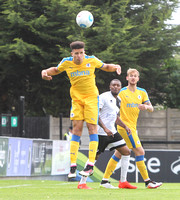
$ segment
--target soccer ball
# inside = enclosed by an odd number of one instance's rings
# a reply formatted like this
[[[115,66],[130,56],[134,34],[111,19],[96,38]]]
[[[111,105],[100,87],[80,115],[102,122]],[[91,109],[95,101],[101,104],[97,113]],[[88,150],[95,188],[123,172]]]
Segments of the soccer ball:
[[[90,27],[93,23],[94,22],[94,18],[92,14],[91,13],[91,12],[84,10],[80,12],[79,12],[76,17],[76,23],[82,28],[86,28]]]

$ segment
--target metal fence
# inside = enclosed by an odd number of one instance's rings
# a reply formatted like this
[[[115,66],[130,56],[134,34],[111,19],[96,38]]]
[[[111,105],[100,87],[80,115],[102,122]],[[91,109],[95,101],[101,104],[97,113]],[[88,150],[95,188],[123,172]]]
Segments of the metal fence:
[[[35,138],[50,139],[49,136],[49,131],[50,127],[49,116],[45,117],[25,117],[25,137],[28,138]]]
[[[21,122],[20,124],[20,117],[18,116],[13,116],[10,114],[1,114],[0,117],[1,122],[0,125],[0,136],[13,137],[19,137],[32,138],[36,138],[49,139],[50,122],[49,117],[50,116],[42,117],[24,117],[23,125]]]
[[[5,136],[9,137],[12,136],[12,132],[11,121],[11,114],[1,114],[1,119],[0,134],[1,136]]]

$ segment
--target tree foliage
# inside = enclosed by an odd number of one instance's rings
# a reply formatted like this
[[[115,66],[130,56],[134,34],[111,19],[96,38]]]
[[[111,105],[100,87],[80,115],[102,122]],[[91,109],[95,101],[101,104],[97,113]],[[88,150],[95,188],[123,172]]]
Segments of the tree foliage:
[[[179,48],[176,44],[180,37],[180,26],[173,26],[166,23],[166,20],[171,18],[172,13],[178,5],[178,0],[167,1],[153,0],[144,1],[140,0],[92,0],[88,1],[82,0],[36,0],[32,1],[28,0],[0,0],[0,86],[0,107],[1,113],[12,112],[12,107],[16,108],[16,113],[18,113],[18,104],[20,96],[25,96],[26,110],[26,115],[34,115],[51,114],[57,117],[60,112],[68,117],[71,104],[69,93],[70,84],[67,75],[63,73],[55,77],[49,82],[42,80],[40,73],[42,69],[57,65],[63,57],[71,55],[69,45],[73,40],[83,40],[86,44],[86,53],[90,55],[93,54],[106,63],[119,63],[122,67],[122,75],[119,77],[114,73],[109,73],[98,70],[96,72],[96,80],[100,93],[109,89],[109,83],[113,78],[120,78],[124,87],[126,84],[125,78],[128,67],[139,69],[141,76],[139,86],[146,88],[152,100],[153,104],[161,104],[172,108],[179,107],[179,90],[180,86],[179,79],[179,63],[175,62],[173,55],[179,53]],[[93,26],[87,29],[83,29],[77,26],[75,20],[77,13],[82,10],[88,10],[93,13],[95,20]]]

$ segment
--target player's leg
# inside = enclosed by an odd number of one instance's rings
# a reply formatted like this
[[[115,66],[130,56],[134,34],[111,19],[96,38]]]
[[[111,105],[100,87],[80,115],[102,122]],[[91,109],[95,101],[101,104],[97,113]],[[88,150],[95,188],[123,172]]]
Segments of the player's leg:
[[[138,168],[143,179],[143,180],[147,181],[145,180],[149,180],[149,176],[148,173],[147,168],[144,161],[144,153],[145,153],[143,148],[141,147],[137,147],[139,148],[134,148],[132,149],[135,154],[136,158],[136,164]]]
[[[82,176],[78,184],[77,188],[80,189],[93,189],[89,187],[88,187],[86,183],[88,178],[88,176]],[[85,169],[89,161],[88,159],[85,165]]]
[[[123,129],[119,128],[121,129],[118,129],[119,132],[123,138],[125,140],[128,147],[128,148],[133,150],[135,154],[136,158],[136,164],[139,170],[142,177],[145,182],[147,188],[154,188],[158,187],[162,185],[162,183],[157,183],[150,180],[146,166],[144,160],[144,149],[142,147],[139,137],[138,137],[136,129],[131,128],[132,133],[131,135],[127,134],[127,132]]]
[[[108,148],[109,146],[110,150],[116,149],[115,153],[113,155],[109,161],[104,174],[103,180],[107,179],[108,180],[116,168],[117,164],[121,158],[121,178],[118,187],[120,188],[124,188],[135,189],[138,187],[131,185],[131,184],[127,182],[126,177],[127,179],[127,173],[129,165],[130,151],[126,144],[124,140],[120,135],[119,133],[116,133],[113,138],[111,143],[109,143]]]
[[[104,152],[104,151],[107,146],[107,136],[104,136],[98,135],[99,142],[98,145],[98,149],[96,155],[95,161],[94,165],[95,164],[99,157],[102,152]],[[82,175],[80,182],[78,183],[78,187],[76,188],[81,189],[88,189],[90,188],[86,185],[87,179],[89,177],[83,176]],[[85,168],[87,164],[89,160],[86,162]]]
[[[118,187],[121,188],[134,189],[138,188],[137,187],[130,184],[127,180],[127,174],[129,166],[130,152],[130,151],[126,144],[125,146],[118,148],[117,149],[114,154],[116,157],[120,157],[121,154],[121,170],[120,179]]]
[[[98,136],[97,132],[98,114],[99,106],[98,100],[98,96],[91,96],[85,99],[84,110],[84,118],[87,124],[87,126],[89,134],[90,141],[89,144],[89,160],[85,169],[78,173],[81,175],[84,176],[89,176],[93,174],[93,168],[95,160],[97,150],[98,146]]]
[[[76,172],[77,166],[76,164],[77,156],[79,148],[80,138],[82,133],[83,127],[83,118],[84,120],[83,106],[80,101],[72,101],[72,106],[70,115],[70,119],[71,119],[73,123],[72,136],[70,143],[70,158],[71,164],[70,173],[68,174],[68,178],[75,178],[76,176]]]
[[[79,173],[80,175],[85,176],[89,176],[93,174],[93,169],[95,161],[98,145],[98,141],[97,126],[96,124],[91,124],[87,123],[87,125],[89,133],[90,142],[89,143],[89,160],[85,168],[80,172]]]
[[[77,188],[80,189],[93,189],[89,187],[88,187],[86,183],[88,178],[88,176],[82,176],[79,183],[78,184]],[[94,166],[99,157],[100,153],[101,152],[97,152],[94,164]],[[87,165],[89,161],[89,160],[88,160],[85,165],[85,169]]]
[[[71,164],[70,173],[68,174],[68,178],[75,178],[76,176],[77,163],[76,165],[77,158],[79,147],[80,138],[82,133],[83,125],[83,121],[79,120],[74,120],[73,123],[73,131],[72,138],[70,142],[70,158]]]
[[[82,176],[79,183],[78,184],[77,188],[80,189],[93,189],[89,187],[88,187],[86,183],[88,178],[87,176]],[[100,153],[97,153],[96,156],[94,164],[94,166],[96,162],[99,157]],[[88,160],[85,165],[85,169],[87,165],[89,160]]]
[[[143,148],[142,146],[140,147],[131,149],[134,151],[136,158],[136,164],[144,181],[145,182],[145,186],[148,188],[156,188],[161,186],[162,184],[161,182],[157,182],[150,180],[148,173],[147,168],[144,161],[144,155],[145,153]]]
[[[116,154],[118,155],[113,154],[113,155],[110,159],[106,167],[104,175],[100,186],[102,187],[115,189],[119,187],[115,187],[110,184],[109,179],[112,174],[114,171],[121,157],[121,154]],[[107,149],[111,150],[111,151],[118,148],[125,146],[125,142],[121,137],[119,134],[120,133],[116,133],[115,135],[114,133],[114,137],[106,137],[108,138]]]
[[[116,167],[118,162],[119,162],[120,159],[118,158],[113,154],[113,155],[110,159],[106,167],[104,175],[101,182],[100,187],[108,188],[113,189],[118,189],[118,187],[115,187],[112,185],[111,184],[109,181],[109,179]]]
[[[134,151],[136,158],[136,163],[141,175],[142,176],[144,180],[148,180],[149,178],[148,174],[147,169],[144,162],[144,151],[142,147],[138,136],[135,129],[131,129],[132,133],[131,135],[128,135],[126,131],[124,130],[126,129],[118,129],[119,132],[126,142],[127,146]]]

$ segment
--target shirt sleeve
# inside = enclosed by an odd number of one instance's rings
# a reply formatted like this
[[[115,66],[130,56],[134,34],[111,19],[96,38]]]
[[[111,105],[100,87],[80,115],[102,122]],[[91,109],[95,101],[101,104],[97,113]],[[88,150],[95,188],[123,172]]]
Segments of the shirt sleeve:
[[[143,92],[143,99],[142,103],[150,102],[148,95],[148,94],[145,89]]]
[[[94,57],[94,60],[96,68],[102,68],[104,65],[104,63],[96,57]]]
[[[58,71],[62,72],[65,71],[66,66],[65,57],[57,66]]]

